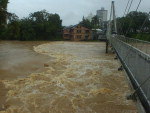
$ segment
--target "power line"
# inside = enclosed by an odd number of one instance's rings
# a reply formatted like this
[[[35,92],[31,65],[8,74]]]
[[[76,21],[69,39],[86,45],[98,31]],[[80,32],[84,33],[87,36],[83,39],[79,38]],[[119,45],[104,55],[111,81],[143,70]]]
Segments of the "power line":
[[[148,16],[144,21],[140,29],[141,31],[142,29],[143,28],[145,24],[147,19],[149,19],[149,17],[150,13],[149,12]],[[130,48],[127,53],[127,54],[123,60],[123,63],[129,55],[129,53],[131,49],[132,48]],[[137,11],[140,5],[142,0],[140,0],[136,9],[136,11]],[[133,22],[133,18],[132,20],[130,23],[128,31],[129,31],[129,30],[131,26],[132,21]],[[127,35],[127,32],[126,33]],[[137,37],[137,36],[136,35],[136,37]]]
[[[145,18],[144,22],[141,27],[140,30],[141,31],[144,26],[145,25],[147,20],[149,19],[150,13],[150,12],[149,12],[147,17]]]
[[[128,0],[124,13],[123,17],[128,14],[131,8],[133,1],[134,0]],[[125,23],[124,22],[123,20],[123,24],[120,26],[122,26],[121,29],[121,33],[124,34],[123,31],[123,27]],[[127,12],[127,13],[126,14],[126,12]]]
[[[140,1],[136,9],[136,11],[137,11],[142,1],[143,0],[140,0]]]
[[[134,0],[131,0],[127,13],[127,15],[130,11],[133,1]]]
[[[130,29],[131,25],[132,21],[133,23],[133,18],[130,22],[128,29],[126,33],[126,35],[127,35]],[[135,11],[137,12],[142,1],[143,0],[140,0],[137,7]]]
[[[147,18],[146,17],[140,29],[140,32],[144,26],[145,25],[147,20],[149,19],[150,13],[149,11]],[[128,51],[126,56],[123,61],[124,62],[129,55],[129,53],[131,49],[131,47]],[[136,37],[137,39],[138,34]]]
[[[128,0],[125,10],[123,16],[124,17],[126,13],[127,9],[129,5],[130,0]]]

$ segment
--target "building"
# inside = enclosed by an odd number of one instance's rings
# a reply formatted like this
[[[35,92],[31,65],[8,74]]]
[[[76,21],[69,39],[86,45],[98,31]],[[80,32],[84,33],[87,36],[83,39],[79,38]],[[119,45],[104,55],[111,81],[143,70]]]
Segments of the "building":
[[[65,40],[80,41],[87,40],[91,40],[92,38],[92,31],[91,30],[80,25],[74,25],[76,26],[72,26],[64,28],[63,33],[63,37]]]
[[[97,16],[100,20],[100,21],[104,22],[107,21],[107,15],[108,11],[103,8],[100,9],[102,10],[97,10]]]

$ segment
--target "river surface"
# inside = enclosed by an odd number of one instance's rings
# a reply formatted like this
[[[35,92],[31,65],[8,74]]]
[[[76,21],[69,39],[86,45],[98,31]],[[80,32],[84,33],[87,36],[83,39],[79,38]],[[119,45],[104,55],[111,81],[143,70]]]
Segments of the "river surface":
[[[39,72],[43,70],[44,68],[44,63],[46,63],[50,58],[50,57],[36,53],[33,49],[33,46],[36,46],[45,42],[28,42],[10,41],[1,41],[0,44],[0,79],[15,79],[17,77],[23,77],[28,75],[33,72]]]
[[[1,78],[0,85],[1,88],[0,93],[0,98],[1,106],[0,113],[137,113],[136,104],[130,100],[126,100],[126,95],[131,93],[131,90],[126,79],[124,71],[119,71],[117,70],[120,65],[118,61],[114,60],[115,54],[105,54],[105,43],[93,42],[1,42],[0,47],[0,53],[1,51],[0,60],[1,64],[0,65],[0,80]]]
[[[3,103],[4,105],[5,98],[7,91],[7,90],[2,83],[1,80],[12,80],[20,78],[23,78],[32,73],[39,72],[41,72],[45,70],[44,65],[47,61],[51,59],[51,58],[45,55],[42,55],[37,53],[33,50],[33,46],[36,46],[40,44],[44,43],[46,42],[29,42],[11,41],[0,41],[0,111],[2,108]]]

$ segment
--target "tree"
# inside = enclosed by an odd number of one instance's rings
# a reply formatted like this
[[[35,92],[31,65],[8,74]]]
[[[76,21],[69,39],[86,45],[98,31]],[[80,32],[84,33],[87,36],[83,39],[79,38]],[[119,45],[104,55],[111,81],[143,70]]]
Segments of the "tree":
[[[7,8],[8,0],[0,0],[0,38],[1,38],[3,33],[5,30],[7,19]]]
[[[36,38],[39,40],[51,40],[57,37],[58,37],[58,36],[61,31],[62,27],[62,20],[60,18],[58,14],[49,14],[46,10],[42,10],[42,11],[35,12],[30,14],[29,17],[30,22],[31,20],[31,25],[35,32]]]
[[[12,13],[7,13],[8,23],[7,22],[7,27],[2,27],[5,29],[0,29],[1,31],[1,39],[10,40],[60,40],[62,39],[61,35],[62,27],[62,21],[59,16],[58,14],[51,14],[46,11],[47,10],[41,10],[43,11],[38,11],[30,14],[29,16],[25,18],[20,20],[17,15],[16,15]]]
[[[91,22],[87,19],[85,19],[84,16],[82,20],[79,24],[87,28],[92,29],[99,29],[100,27],[100,22],[98,17],[96,16],[93,17]]]
[[[7,33],[6,36],[11,40],[18,40],[20,35],[20,30],[19,17],[17,15],[13,14],[11,14],[8,18],[8,23],[6,33]]]
[[[96,16],[95,15],[92,19],[91,24],[92,24],[92,28],[96,29],[100,28],[100,25],[99,18]]]
[[[21,20],[20,21],[20,39],[18,40],[24,40],[22,41],[31,40],[37,40],[36,33],[33,27],[33,23],[29,18],[25,18]]]
[[[0,0],[0,24],[1,26],[6,24],[7,16],[7,8],[8,0]]]
[[[119,18],[117,19],[118,25],[118,30],[120,34],[124,33],[122,34],[130,33],[128,34],[133,33],[137,33],[138,31],[142,32],[146,31],[144,29],[146,28],[150,29],[150,24],[149,24],[150,22],[148,18],[148,14],[147,13],[132,11],[134,12],[130,12],[126,17]],[[143,29],[142,27],[143,24],[146,19],[146,22],[144,26],[143,25]]]
[[[131,12],[127,15],[125,17],[117,18],[118,33],[121,34],[125,35],[132,38],[137,38],[141,40],[145,40],[150,41],[150,25],[149,14],[144,12],[138,12],[134,11],[132,12]]]
[[[84,27],[91,29],[92,27],[91,23],[88,19],[84,19],[84,16],[82,20],[79,24],[82,25]]]

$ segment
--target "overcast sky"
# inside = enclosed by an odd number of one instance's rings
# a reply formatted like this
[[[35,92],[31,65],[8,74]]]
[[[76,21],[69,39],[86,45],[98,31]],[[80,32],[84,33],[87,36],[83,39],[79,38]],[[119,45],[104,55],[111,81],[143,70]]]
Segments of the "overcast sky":
[[[60,15],[60,16],[63,21],[63,25],[72,25],[76,24],[80,21],[81,21],[83,16],[85,16],[85,17],[90,13],[96,14],[96,10],[101,9],[101,7],[103,7],[108,10],[110,11],[111,0],[9,0],[8,11],[16,14],[21,18],[26,17],[31,13],[37,11],[45,9],[50,13],[56,13]],[[118,16],[122,16],[126,6],[128,0],[115,0],[116,10],[116,15]],[[149,12],[150,10],[150,0],[143,0],[139,9],[141,11]],[[140,0],[134,0],[133,7],[132,5],[132,10],[135,10],[136,7],[139,1]]]

